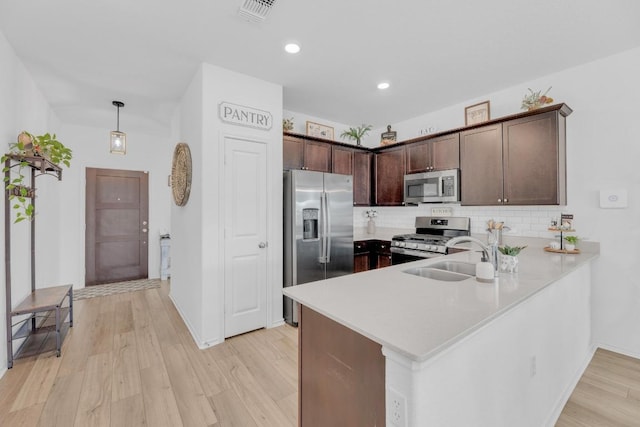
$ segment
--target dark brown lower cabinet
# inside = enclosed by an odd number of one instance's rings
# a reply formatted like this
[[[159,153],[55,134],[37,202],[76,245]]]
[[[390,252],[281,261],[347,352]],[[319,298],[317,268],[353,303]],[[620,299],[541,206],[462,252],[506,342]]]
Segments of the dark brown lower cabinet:
[[[354,273],[386,267],[391,265],[390,241],[378,240],[363,240],[354,242]]]
[[[354,273],[370,270],[370,256],[369,241],[354,241]]]
[[[301,307],[298,331],[299,335],[299,398],[298,425],[302,427],[351,426],[385,426],[385,361],[380,345],[344,326],[302,305]]]
[[[386,267],[391,266],[391,260],[390,241],[383,241],[377,240],[379,241],[375,241],[375,255],[376,253],[375,262],[376,262],[375,267],[377,269]]]

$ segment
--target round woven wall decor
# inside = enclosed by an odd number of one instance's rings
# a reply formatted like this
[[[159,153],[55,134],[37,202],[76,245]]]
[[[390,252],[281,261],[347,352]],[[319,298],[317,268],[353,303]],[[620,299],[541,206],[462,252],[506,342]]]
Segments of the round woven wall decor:
[[[184,143],[178,143],[175,148],[173,155],[171,178],[171,184],[174,202],[178,206],[185,206],[188,201],[190,193],[192,176],[192,160],[190,150],[188,144]]]

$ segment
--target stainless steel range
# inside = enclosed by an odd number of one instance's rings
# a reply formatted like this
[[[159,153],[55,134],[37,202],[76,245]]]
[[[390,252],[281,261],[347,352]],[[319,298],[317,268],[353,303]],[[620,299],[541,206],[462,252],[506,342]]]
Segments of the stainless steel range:
[[[415,226],[417,231],[413,234],[406,234],[393,236],[391,246],[392,260],[392,264],[397,264],[445,255],[447,252],[446,242],[450,239],[457,236],[466,236],[470,235],[470,219],[466,217],[416,217]]]

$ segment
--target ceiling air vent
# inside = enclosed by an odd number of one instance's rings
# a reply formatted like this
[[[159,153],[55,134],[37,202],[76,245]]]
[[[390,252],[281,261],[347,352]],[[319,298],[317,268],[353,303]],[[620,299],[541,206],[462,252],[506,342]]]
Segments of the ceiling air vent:
[[[276,0],[244,0],[243,5],[239,9],[239,15],[251,21],[257,22],[261,22],[265,20],[268,14],[272,8]]]

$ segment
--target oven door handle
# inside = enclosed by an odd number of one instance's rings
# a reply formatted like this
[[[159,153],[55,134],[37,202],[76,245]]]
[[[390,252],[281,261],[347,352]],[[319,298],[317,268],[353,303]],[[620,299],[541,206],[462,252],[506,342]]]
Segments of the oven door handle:
[[[446,254],[435,252],[431,252],[415,250],[403,248],[391,247],[390,250],[392,253],[396,253],[398,254],[415,256],[417,257],[426,259],[440,256],[444,256]]]

